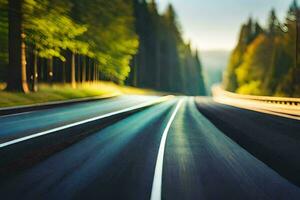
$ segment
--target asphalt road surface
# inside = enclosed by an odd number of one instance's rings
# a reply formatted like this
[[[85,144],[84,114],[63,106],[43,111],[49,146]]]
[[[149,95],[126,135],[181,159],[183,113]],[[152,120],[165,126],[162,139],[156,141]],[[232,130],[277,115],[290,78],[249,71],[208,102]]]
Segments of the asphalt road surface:
[[[300,186],[300,158],[299,154],[300,150],[300,122],[297,120],[280,117],[242,109],[216,103],[214,103],[210,98],[197,98],[197,106],[200,112],[225,134],[244,148],[256,157],[274,169],[283,176],[287,178],[294,183]]]
[[[39,154],[40,148],[36,143],[41,143],[40,139],[33,139],[24,143],[20,143],[6,147],[0,148],[0,199],[135,199],[139,200],[148,199],[169,199],[173,200],[196,199],[218,200],[223,199],[273,199],[300,199],[299,176],[299,156],[300,126],[298,121],[276,117],[217,104],[206,98],[177,97],[167,101],[139,111],[113,122],[107,126],[96,130],[77,141],[49,154]],[[32,134],[39,131],[53,128],[118,110],[158,98],[159,97],[126,96],[97,102],[72,105],[60,108],[16,115],[0,117],[0,139],[1,143]],[[14,156],[13,151],[33,151],[41,158],[24,167],[19,162],[17,166],[2,160],[8,160]],[[54,137],[58,142],[63,135],[57,133]],[[4,173],[8,169],[16,169],[15,173]],[[73,129],[71,134],[78,134]]]
[[[34,133],[51,129],[68,124],[80,121],[97,116],[116,111],[136,105],[159,97],[151,96],[142,96],[130,95],[128,96],[123,96],[110,99],[96,101],[84,103],[80,103],[68,106],[51,109],[42,110],[9,115],[4,116],[0,116],[0,123],[1,127],[0,138],[0,143],[2,143],[17,138],[32,134]]]

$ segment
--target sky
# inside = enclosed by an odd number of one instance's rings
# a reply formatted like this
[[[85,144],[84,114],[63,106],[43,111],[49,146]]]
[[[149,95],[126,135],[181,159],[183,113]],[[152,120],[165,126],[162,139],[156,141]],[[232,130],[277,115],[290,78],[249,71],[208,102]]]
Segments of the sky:
[[[181,27],[184,34],[184,38],[186,41],[190,40],[194,47],[204,51],[207,50],[232,50],[236,44],[240,28],[242,23],[247,22],[250,15],[262,25],[266,25],[269,11],[273,8],[276,10],[278,17],[282,20],[285,18],[288,8],[292,1],[293,0],[157,0],[160,11],[163,11],[169,3],[172,3],[176,10]]]

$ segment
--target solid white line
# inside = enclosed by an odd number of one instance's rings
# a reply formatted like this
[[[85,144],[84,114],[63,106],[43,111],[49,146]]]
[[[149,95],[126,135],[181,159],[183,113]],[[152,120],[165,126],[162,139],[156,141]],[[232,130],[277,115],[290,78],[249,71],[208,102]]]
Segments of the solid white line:
[[[128,112],[132,111],[145,107],[150,106],[154,104],[168,100],[170,97],[171,96],[167,96],[148,102],[142,103],[138,105],[134,106],[128,108],[113,112],[105,114],[104,115],[95,117],[81,121],[66,125],[52,129],[34,134],[16,139],[3,143],[0,144],[0,148],[1,148],[18,143],[31,139],[45,135],[49,134],[66,129],[80,125],[88,123],[94,121],[106,118],[111,116]]]
[[[59,105],[57,106],[62,106],[67,103],[73,104],[78,103],[86,103],[86,100],[98,101],[99,100],[105,100],[111,98],[118,97],[116,96],[121,95],[117,92],[110,95],[106,95],[93,97],[81,98],[74,99],[62,101],[57,101],[42,103],[38,103],[30,105],[21,106],[17,106],[2,108],[0,108],[0,112],[3,111],[5,111],[13,109],[20,109],[43,106],[54,106]],[[3,118],[15,116],[32,113],[35,112],[43,110],[48,110],[52,108],[47,108],[45,109],[40,109],[29,111],[20,112],[18,113],[8,114],[0,116],[0,119]]]
[[[3,118],[11,117],[16,116],[20,116],[20,115],[32,113],[34,111],[26,111],[28,112],[23,112],[19,113],[9,114],[0,116],[0,119]]]
[[[168,133],[172,123],[174,120],[177,113],[183,102],[183,99],[181,99],[178,103],[168,122],[166,127],[163,133],[160,144],[155,169],[154,177],[152,187],[151,196],[151,200],[160,200],[161,198],[162,177],[163,165],[164,156],[165,146],[165,145]]]

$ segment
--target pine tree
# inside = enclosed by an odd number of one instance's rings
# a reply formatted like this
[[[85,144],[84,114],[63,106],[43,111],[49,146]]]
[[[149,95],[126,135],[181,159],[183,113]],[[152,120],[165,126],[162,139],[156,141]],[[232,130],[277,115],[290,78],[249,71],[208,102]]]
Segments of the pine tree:
[[[200,84],[198,78],[203,80],[201,74],[200,60],[197,64],[197,59],[193,56],[191,48],[184,43],[180,32],[180,28],[177,19],[176,13],[172,5],[169,5],[164,13],[160,15],[157,10],[157,6],[154,0],[147,3],[144,1],[133,0],[134,4],[136,20],[135,24],[137,33],[139,36],[140,42],[138,54],[133,59],[131,67],[132,71],[129,83],[140,87],[153,88],[159,90],[190,94],[193,95],[198,95],[205,89],[199,89]]]
[[[232,55],[231,60],[227,69],[227,75],[225,81],[226,90],[227,89],[231,91],[245,94],[270,95],[296,97],[300,97],[300,69],[297,64],[297,12],[299,12],[299,8],[295,0],[293,2],[289,9],[285,23],[281,23],[278,19],[274,9],[269,13],[268,25],[264,31],[257,22],[254,26],[253,38],[247,41],[249,30],[249,23],[243,26],[241,33],[239,42]]]

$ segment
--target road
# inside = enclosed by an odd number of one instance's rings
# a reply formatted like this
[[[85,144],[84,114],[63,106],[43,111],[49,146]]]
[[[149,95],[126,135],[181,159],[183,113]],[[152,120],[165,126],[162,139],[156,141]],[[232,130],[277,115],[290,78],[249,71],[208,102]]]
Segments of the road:
[[[0,116],[1,131],[0,136],[0,144],[7,141],[34,133],[51,129],[68,124],[80,121],[97,116],[116,111],[136,105],[157,98],[153,96],[144,96],[130,95],[128,96],[123,96],[111,99],[104,100],[92,102],[83,103],[75,104],[74,105],[45,110],[28,112],[3,116]]]
[[[0,191],[1,199],[158,199],[263,199],[300,199],[300,190],[297,180],[290,177],[286,169],[291,167],[291,171],[298,179],[297,168],[298,158],[295,151],[299,149],[299,136],[300,126],[298,121],[271,116],[217,104],[206,98],[177,97],[134,113],[116,121],[105,127],[94,129],[92,133],[68,145],[64,145],[62,149],[43,155],[25,168],[20,163],[16,166],[1,160],[10,160],[6,157],[16,156],[10,152],[30,150],[38,154],[40,150],[36,143],[41,143],[40,139],[35,138],[24,143],[14,144],[0,149],[0,172],[2,168],[0,183]],[[128,96],[109,100],[69,106],[62,108],[26,113],[19,115],[2,117],[0,121],[2,141],[6,141],[42,130],[84,119],[120,109],[154,99],[159,97]],[[277,162],[272,161],[271,151],[274,151],[274,158],[281,154],[280,159],[289,159],[288,163],[283,162],[279,168]],[[62,136],[58,134],[53,136],[57,142]],[[16,169],[15,173],[4,173],[9,169]],[[277,146],[277,141],[283,141],[282,146]],[[6,130],[6,127],[13,127],[15,130]],[[40,124],[38,116],[43,116]],[[55,117],[61,113],[61,118]],[[285,136],[281,134],[286,130]],[[3,135],[2,130],[7,131]],[[260,155],[269,155],[265,157]]]
[[[300,185],[300,157],[298,153],[300,150],[300,125],[299,121],[285,118],[237,108],[230,106],[214,103],[210,98],[199,98],[197,101],[198,108],[202,114],[203,114],[217,127],[225,134],[255,156],[276,170],[282,175],[298,185]]]

